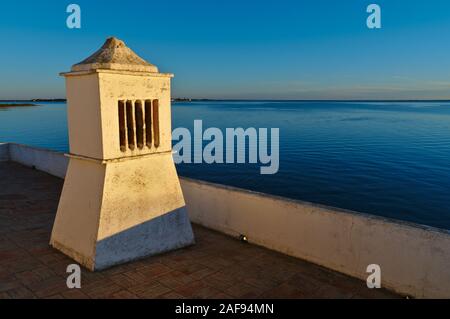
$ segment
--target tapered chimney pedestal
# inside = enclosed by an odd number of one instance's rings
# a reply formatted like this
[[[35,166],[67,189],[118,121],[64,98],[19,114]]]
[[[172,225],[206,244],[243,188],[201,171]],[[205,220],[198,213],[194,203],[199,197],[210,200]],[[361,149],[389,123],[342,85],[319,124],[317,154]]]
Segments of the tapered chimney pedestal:
[[[129,49],[123,42],[115,38],[109,38],[100,50],[84,61],[72,67],[71,72],[62,74],[66,77],[70,150],[70,161],[51,237],[51,245],[91,270],[98,270],[136,259],[184,247],[194,243],[194,238],[179,181],[172,156],[171,138],[170,81],[173,75],[159,73],[157,67],[146,62]]]

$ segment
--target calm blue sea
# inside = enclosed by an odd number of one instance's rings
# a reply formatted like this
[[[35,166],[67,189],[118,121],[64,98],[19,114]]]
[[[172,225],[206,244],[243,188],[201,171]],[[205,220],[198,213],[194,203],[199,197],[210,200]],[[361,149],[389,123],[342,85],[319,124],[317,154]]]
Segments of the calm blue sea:
[[[450,103],[433,102],[377,103],[353,102],[198,102],[173,104],[173,126],[192,128],[194,119],[203,119],[203,127],[269,127],[280,127],[280,169],[277,175],[259,175],[259,165],[229,165],[183,164],[177,166],[180,175],[337,207],[443,228],[450,229]],[[63,151],[68,151],[68,144],[65,103],[45,103],[38,107],[27,107],[0,109],[0,140],[28,144]]]

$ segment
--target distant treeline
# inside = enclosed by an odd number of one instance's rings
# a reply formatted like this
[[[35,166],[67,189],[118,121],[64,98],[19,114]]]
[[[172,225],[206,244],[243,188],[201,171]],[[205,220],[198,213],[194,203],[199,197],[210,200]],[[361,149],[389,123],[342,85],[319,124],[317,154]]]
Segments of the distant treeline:
[[[4,103],[0,102],[0,108],[18,107],[29,107],[36,106],[35,104],[27,103]]]
[[[24,102],[65,102],[68,100],[64,99],[31,99],[29,100],[0,100],[0,104],[2,102],[8,103],[7,102],[21,103]]]

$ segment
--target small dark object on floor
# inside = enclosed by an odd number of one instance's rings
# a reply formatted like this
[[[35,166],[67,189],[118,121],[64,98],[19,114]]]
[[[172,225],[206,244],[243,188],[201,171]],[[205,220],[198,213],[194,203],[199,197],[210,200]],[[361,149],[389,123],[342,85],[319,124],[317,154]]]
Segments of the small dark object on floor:
[[[239,237],[239,239],[241,242],[248,243],[248,239],[246,235],[241,234]]]

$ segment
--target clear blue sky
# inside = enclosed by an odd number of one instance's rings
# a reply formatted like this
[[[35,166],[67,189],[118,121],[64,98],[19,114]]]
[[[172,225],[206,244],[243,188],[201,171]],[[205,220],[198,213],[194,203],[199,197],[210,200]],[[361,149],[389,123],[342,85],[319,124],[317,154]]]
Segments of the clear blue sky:
[[[0,99],[64,97],[64,81],[57,74],[88,56],[101,46],[107,36],[113,35],[122,39],[141,56],[159,67],[161,71],[175,73],[173,96],[179,97],[209,98],[284,99],[387,99],[450,98],[450,0],[371,0],[319,0],[273,1],[233,0],[179,1],[97,0],[47,1],[1,1],[0,8],[0,75]],[[371,3],[381,4],[383,29],[371,30],[366,27],[366,6]],[[66,27],[66,6],[71,3],[80,4],[82,11],[82,29],[72,31]]]

